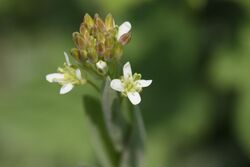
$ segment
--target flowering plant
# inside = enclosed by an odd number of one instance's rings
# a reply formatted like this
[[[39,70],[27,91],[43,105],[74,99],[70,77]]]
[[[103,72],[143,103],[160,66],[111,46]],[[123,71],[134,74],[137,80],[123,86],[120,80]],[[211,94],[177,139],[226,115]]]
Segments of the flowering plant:
[[[66,61],[63,67],[59,67],[57,73],[48,74],[46,77],[47,81],[57,83],[61,85],[60,94],[65,94],[72,90],[74,86],[79,86],[89,84],[101,95],[97,98],[89,95],[84,95],[83,100],[86,113],[93,137],[94,146],[96,146],[96,152],[101,166],[106,167],[139,167],[143,166],[143,159],[145,132],[143,123],[138,105],[141,101],[140,93],[143,87],[149,86],[153,80],[145,80],[141,79],[141,74],[136,73],[132,74],[131,64],[128,61],[123,67],[123,76],[119,74],[123,53],[123,47],[128,44],[131,38],[131,23],[125,22],[119,26],[117,26],[111,14],[107,15],[104,22],[97,13],[93,19],[90,15],[86,14],[78,32],[73,32],[73,39],[75,46],[70,52],[75,61],[71,65],[68,54],[64,53]]]

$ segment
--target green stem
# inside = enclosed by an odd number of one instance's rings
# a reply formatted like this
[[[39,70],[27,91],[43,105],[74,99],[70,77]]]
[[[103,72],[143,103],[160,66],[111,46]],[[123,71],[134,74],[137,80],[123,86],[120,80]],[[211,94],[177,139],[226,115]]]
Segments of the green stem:
[[[88,64],[84,63],[86,64],[81,64],[81,65],[84,70],[89,72],[89,73],[93,74],[99,79],[104,79],[104,76],[97,71],[93,65],[94,64]]]
[[[87,81],[99,94],[101,92],[100,88],[94,83],[92,81],[88,80]]]

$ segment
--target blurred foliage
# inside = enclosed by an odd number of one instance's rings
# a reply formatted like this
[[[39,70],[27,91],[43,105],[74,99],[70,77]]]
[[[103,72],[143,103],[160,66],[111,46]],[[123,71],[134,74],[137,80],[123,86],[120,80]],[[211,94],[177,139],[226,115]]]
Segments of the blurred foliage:
[[[126,18],[133,23],[131,44],[126,47],[124,61],[130,59],[134,68],[143,74],[143,78],[149,78],[154,80],[151,88],[143,92],[142,111],[148,133],[146,163],[148,167],[193,167],[197,166],[210,167],[246,167],[250,165],[250,122],[250,52],[250,1],[246,0],[122,0],[91,1],[83,0],[64,1],[33,0],[0,0],[0,51],[0,72],[1,78],[0,89],[0,165],[6,167],[37,167],[41,166],[52,167],[75,166],[95,163],[85,116],[82,111],[81,100],[81,95],[90,93],[94,91],[89,87],[78,88],[68,95],[64,96],[58,96],[58,87],[50,85],[45,81],[45,75],[53,71],[64,62],[63,51],[68,51],[73,45],[71,33],[77,30],[85,13],[93,14],[97,12],[104,16],[110,11],[120,25]]]

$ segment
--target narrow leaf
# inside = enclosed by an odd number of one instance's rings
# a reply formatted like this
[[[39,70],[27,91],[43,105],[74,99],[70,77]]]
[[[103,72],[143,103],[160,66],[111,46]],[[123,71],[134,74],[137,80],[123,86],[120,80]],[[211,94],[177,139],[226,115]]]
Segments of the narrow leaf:
[[[102,167],[117,167],[119,154],[116,152],[109,137],[106,128],[105,130],[105,125],[103,120],[103,116],[100,102],[95,98],[87,95],[83,97],[83,104],[84,102],[85,111],[88,121],[88,123],[92,137],[92,141],[94,146],[94,148],[99,159],[100,163]]]
[[[133,106],[129,105],[131,106],[130,109],[132,122],[132,126],[130,135],[128,139],[127,144],[123,152],[121,159],[120,166],[118,167],[144,167],[144,155],[145,135],[146,137],[145,130],[143,120],[138,106]]]

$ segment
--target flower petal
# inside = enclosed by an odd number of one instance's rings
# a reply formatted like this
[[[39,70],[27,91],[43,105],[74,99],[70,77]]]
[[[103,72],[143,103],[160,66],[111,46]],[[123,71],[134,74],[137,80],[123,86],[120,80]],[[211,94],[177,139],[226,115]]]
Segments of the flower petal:
[[[76,71],[76,76],[80,81],[82,78],[80,69],[76,69],[75,73]]]
[[[132,26],[131,26],[130,22],[127,21],[125,22],[121,25],[119,27],[117,36],[117,40],[119,40],[122,35],[128,33],[131,29]]]
[[[58,73],[54,73],[46,75],[46,79],[47,81],[52,83],[53,82],[58,82],[58,80],[63,80],[64,78],[64,74]]]
[[[117,79],[113,79],[110,84],[110,87],[115,90],[121,92],[125,91],[124,90],[123,84],[122,84],[121,80]]]
[[[128,61],[123,67],[123,72],[124,78],[128,78],[128,77],[132,76],[132,72],[130,63]]]
[[[69,57],[67,53],[65,51],[64,53],[66,62],[69,67],[71,64],[69,60]]]
[[[101,70],[105,70],[107,67],[107,63],[104,61],[100,60],[96,63],[96,67]]]
[[[148,87],[152,82],[152,80],[139,80],[135,82],[141,87]]]
[[[141,98],[139,93],[137,92],[130,92],[127,94],[129,99],[133,105],[136,105],[140,103],[141,102]]]
[[[74,86],[73,84],[69,83],[64,85],[63,85],[60,90],[60,94],[65,94],[72,90]]]

